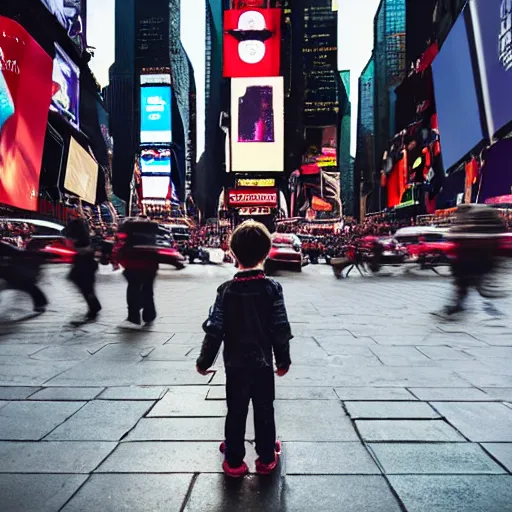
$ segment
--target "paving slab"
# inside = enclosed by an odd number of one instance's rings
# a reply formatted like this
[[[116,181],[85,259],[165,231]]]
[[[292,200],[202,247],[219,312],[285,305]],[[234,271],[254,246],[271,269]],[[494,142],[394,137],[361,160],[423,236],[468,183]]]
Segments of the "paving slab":
[[[283,448],[283,456],[285,460],[287,475],[296,474],[300,475],[369,474],[381,474],[380,470],[364,446],[359,442],[285,442]]]
[[[0,356],[28,356],[37,352],[46,347],[48,345],[40,344],[24,344],[20,345],[12,344],[7,344],[3,343],[0,337]]]
[[[67,505],[63,508],[63,512],[88,512],[92,511],[113,512],[164,512],[180,510],[184,501],[193,475],[132,475],[128,474],[118,475],[101,474],[92,476]]]
[[[45,439],[57,441],[73,440],[94,441],[116,441],[122,438],[150,409],[153,405],[154,401],[113,401],[99,400],[89,402],[78,412],[48,435]]]
[[[356,402],[346,401],[345,406],[349,416],[353,419],[432,419],[440,417],[438,413],[431,408],[428,404],[421,402],[392,402],[388,401]]]
[[[162,386],[130,386],[126,387],[110,387],[104,390],[97,398],[101,400],[159,400],[164,396],[168,389],[168,387]]]
[[[478,444],[468,443],[380,443],[368,445],[387,474],[504,474],[504,470],[490,458]]]
[[[12,401],[0,410],[0,440],[37,440],[41,439],[78,411],[86,402],[22,402]]]
[[[48,474],[44,475],[14,474],[0,474],[0,486],[1,508],[2,512],[54,512],[59,510],[71,497],[87,479],[87,475],[54,475]]]
[[[462,442],[467,441],[458,432],[445,422],[440,420],[356,420],[357,427],[363,440],[368,442],[375,441],[392,441],[401,442],[406,441],[439,442]]]
[[[273,403],[276,413],[277,436],[284,441],[358,441],[359,439],[349,418],[344,411],[340,403],[335,406],[329,401],[319,401],[284,400]]]
[[[424,354],[429,358],[433,360],[469,360],[474,359],[472,355],[474,350],[481,350],[485,351],[485,348],[474,348],[462,350],[462,349],[445,346],[420,346],[416,348]]]
[[[389,476],[390,483],[403,503],[408,512],[503,512],[511,510],[512,496],[512,476],[498,475],[461,475],[457,476],[447,475],[419,475],[407,476]]]
[[[29,400],[44,401],[87,401],[92,400],[98,396],[105,388],[99,387],[79,388],[57,387],[46,387],[30,396]]]
[[[474,442],[512,442],[512,410],[499,403],[471,403],[449,402],[432,402],[433,407],[467,438]]]
[[[83,361],[91,357],[105,346],[107,343],[96,343],[94,344],[90,344],[74,346],[48,346],[31,355],[29,358],[40,361]]]
[[[222,472],[222,455],[219,451],[219,442],[129,442],[121,443],[102,465],[98,468],[97,473],[217,473]],[[256,455],[251,445],[246,444],[247,455],[245,460],[253,471]]]
[[[495,401],[496,399],[482,390],[475,388],[409,388],[409,391],[420,400],[425,401]]]
[[[40,389],[40,387],[17,387],[14,386],[10,387],[0,387],[0,400],[23,400],[32,395]]]
[[[18,386],[22,387],[41,386],[50,379],[58,375],[73,366],[76,362],[38,361],[25,357],[0,357],[0,363],[2,370],[0,373],[0,386]]]
[[[100,442],[0,442],[0,473],[88,473],[94,470],[116,447],[116,443]]]
[[[481,445],[510,472],[512,473],[512,443],[485,443]]]
[[[337,400],[338,398],[332,387],[302,387],[282,386],[276,383],[276,400]],[[226,393],[225,386],[211,386],[208,391],[207,400],[226,400]]]
[[[287,476],[285,480],[277,478],[269,478],[247,477],[240,482],[227,481],[222,475],[213,475],[201,474],[195,483],[185,509],[186,512],[209,512],[213,511],[234,512],[242,510],[249,512],[259,512],[263,510],[288,510],[296,512],[324,511],[343,512],[359,512],[363,511],[382,512],[399,512],[401,509],[382,476]]]
[[[209,389],[205,386],[196,386],[192,387],[186,386],[171,387],[166,394],[153,408],[147,416],[150,417],[224,417],[227,412],[227,407],[224,401],[205,400]]]
[[[478,358],[487,358],[512,359],[512,346],[508,347],[502,347],[490,346],[483,348],[471,348],[465,349],[465,352],[473,357]]]
[[[489,369],[488,371],[483,370],[479,371],[458,371],[457,374],[458,375],[473,386],[483,389],[490,387],[503,388],[512,388],[512,375],[500,375],[499,373],[493,372]]]
[[[335,391],[340,400],[345,401],[407,401],[416,400],[416,397],[411,394],[407,389],[398,387],[336,387]]]

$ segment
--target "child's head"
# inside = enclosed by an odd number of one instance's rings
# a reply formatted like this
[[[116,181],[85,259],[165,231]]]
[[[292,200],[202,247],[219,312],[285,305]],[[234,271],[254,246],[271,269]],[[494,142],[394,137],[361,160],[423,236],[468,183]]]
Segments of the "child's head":
[[[237,260],[241,268],[249,269],[257,266],[264,261],[270,252],[271,244],[271,236],[267,228],[263,224],[250,220],[239,225],[234,231],[231,237],[230,244],[231,251]]]

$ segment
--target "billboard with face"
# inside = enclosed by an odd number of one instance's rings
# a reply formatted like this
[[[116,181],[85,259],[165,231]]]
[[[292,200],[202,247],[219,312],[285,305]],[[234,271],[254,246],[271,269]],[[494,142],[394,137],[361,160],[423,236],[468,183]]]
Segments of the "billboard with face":
[[[493,135],[512,120],[512,0],[476,0],[469,3],[473,22],[478,60],[482,82],[487,121],[490,135]]]
[[[53,67],[53,83],[51,109],[60,114],[73,126],[79,130],[79,69],[58,44],[54,44],[56,52]]]
[[[169,143],[172,141],[171,114],[171,88],[168,86],[148,86],[140,88],[141,109],[140,140],[141,144],[150,143]]]
[[[28,210],[37,210],[38,204],[39,180],[52,86],[52,60],[48,55],[22,27],[11,19],[0,17],[0,203]]]
[[[171,176],[171,151],[167,148],[162,149],[160,148],[153,148],[149,149],[142,149],[140,156],[140,167],[142,175],[164,175]]]
[[[40,0],[50,12],[56,17],[58,21],[66,30],[70,38],[82,49],[86,48],[85,35],[85,31],[82,0]]]
[[[280,72],[281,16],[281,9],[245,8],[247,9],[235,9],[224,11],[224,77],[243,77],[278,76]]]
[[[284,112],[283,77],[267,78],[233,78],[231,82],[231,104],[232,168],[233,172],[282,172],[284,168]]]

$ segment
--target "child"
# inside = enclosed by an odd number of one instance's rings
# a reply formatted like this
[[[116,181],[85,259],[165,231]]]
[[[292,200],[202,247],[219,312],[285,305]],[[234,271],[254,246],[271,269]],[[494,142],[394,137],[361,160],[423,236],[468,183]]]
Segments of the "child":
[[[255,426],[256,448],[259,458],[256,462],[256,471],[260,474],[270,474],[278,464],[281,446],[276,437],[273,402],[275,397],[273,363],[274,353],[278,376],[284,376],[290,368],[289,342],[292,336],[288,320],[281,285],[265,276],[263,266],[271,247],[271,237],[266,227],[255,221],[246,221],[232,233],[230,247],[239,267],[239,271],[232,280],[225,283],[218,288],[217,298],[203,327],[206,334],[197,363],[197,371],[205,376],[214,362],[222,342],[224,342],[224,359],[226,375],[226,389],[228,412],[225,425],[225,443],[221,443],[221,450],[225,455],[223,470],[228,476],[241,477],[249,471],[244,460],[245,452],[245,429],[249,403],[252,398]]]

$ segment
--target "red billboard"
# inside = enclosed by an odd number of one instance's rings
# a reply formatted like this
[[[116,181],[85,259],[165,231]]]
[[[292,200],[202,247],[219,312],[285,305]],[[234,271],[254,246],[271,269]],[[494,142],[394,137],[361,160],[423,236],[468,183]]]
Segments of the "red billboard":
[[[0,16],[0,203],[28,210],[37,210],[38,204],[39,181],[46,128],[52,91],[52,76],[53,62],[51,58],[20,25],[10,19]]]
[[[224,14],[224,47],[223,51],[224,77],[228,78],[239,77],[272,77],[280,75],[281,18],[281,9],[259,8],[248,7],[241,9],[226,10]]]
[[[264,206],[273,208],[277,207],[277,189],[274,187],[248,187],[246,188],[229,189],[228,194],[228,206],[238,208],[252,206]]]

